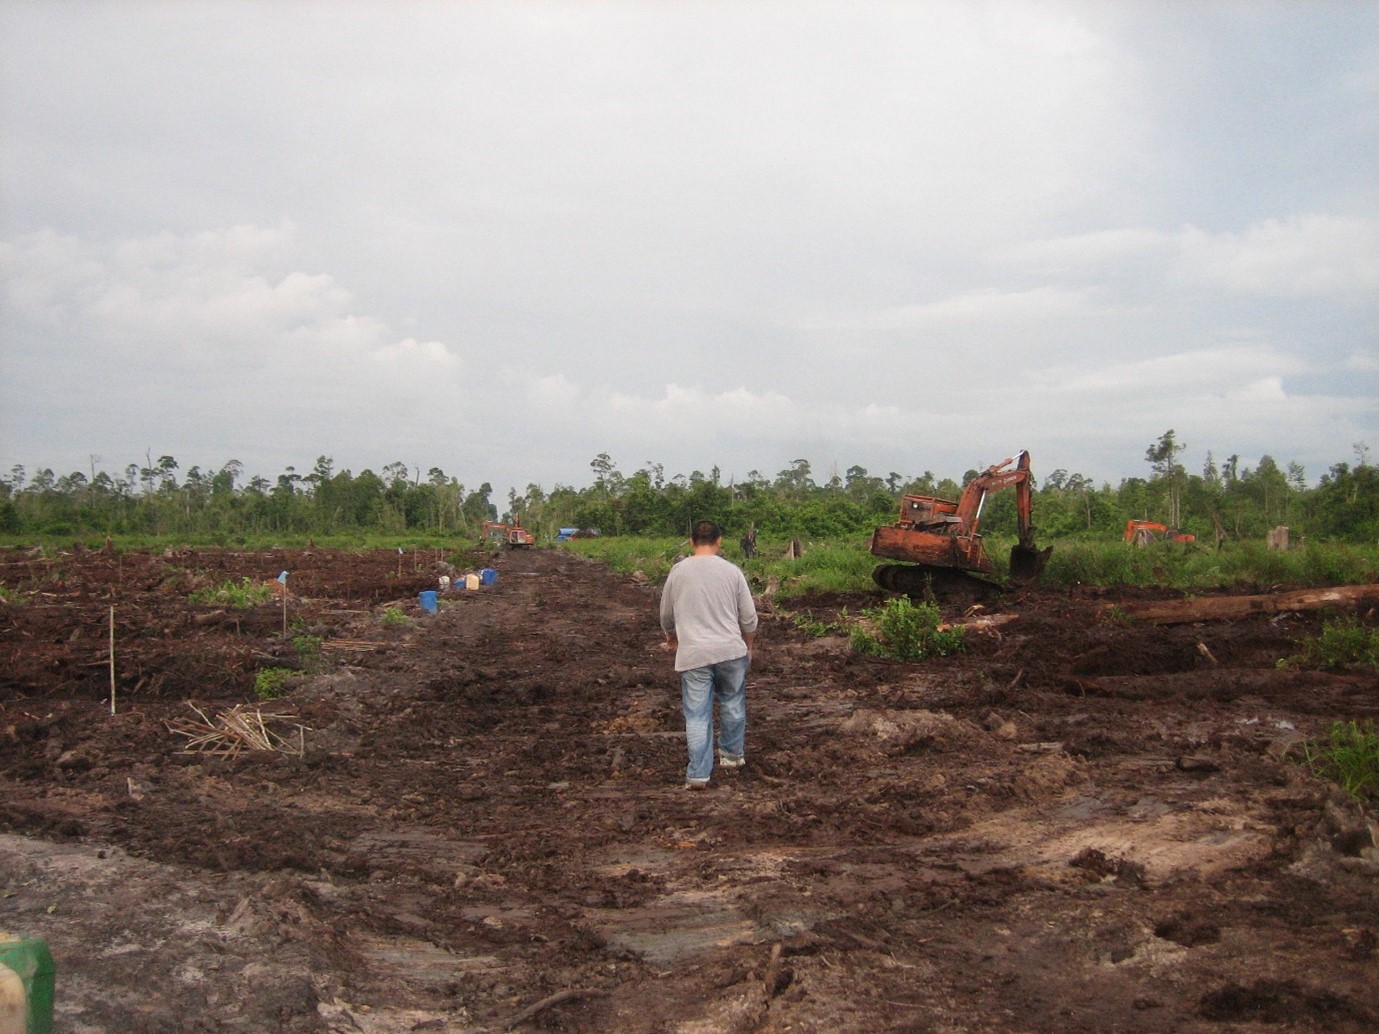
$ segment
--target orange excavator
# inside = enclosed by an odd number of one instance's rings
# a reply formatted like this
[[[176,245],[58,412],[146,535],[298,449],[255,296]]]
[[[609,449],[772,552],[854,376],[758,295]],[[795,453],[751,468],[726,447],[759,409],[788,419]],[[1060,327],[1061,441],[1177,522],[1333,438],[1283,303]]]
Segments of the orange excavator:
[[[520,518],[515,518],[511,524],[484,520],[481,537],[491,543],[505,546],[511,549],[531,547],[535,542],[534,536],[521,525]]]
[[[1019,582],[1037,581],[1052,551],[1052,546],[1041,551],[1035,546],[1031,509],[1031,480],[1028,451],[990,466],[966,485],[958,502],[927,496],[904,494],[897,523],[876,528],[869,549],[875,557],[905,562],[878,566],[873,573],[874,581],[885,590],[921,596],[939,580],[955,573],[991,578],[996,570],[986,551],[979,530],[982,510],[988,493],[1011,487],[1015,488],[1019,538],[1010,555],[1010,577]]]
[[[1157,522],[1131,519],[1127,521],[1123,541],[1140,546],[1144,546],[1153,541],[1164,541],[1184,543],[1196,542],[1195,535],[1185,533]]]

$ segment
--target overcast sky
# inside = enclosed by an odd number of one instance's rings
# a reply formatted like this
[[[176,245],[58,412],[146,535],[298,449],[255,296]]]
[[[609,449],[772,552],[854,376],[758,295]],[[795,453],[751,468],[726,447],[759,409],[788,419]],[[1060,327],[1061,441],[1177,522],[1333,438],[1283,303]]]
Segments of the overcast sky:
[[[591,458],[606,452],[624,473],[658,462],[669,475],[720,468],[724,481],[808,460],[818,482],[849,468],[956,477],[1027,447],[1037,478],[1060,468],[1110,482],[1150,474],[1144,451],[1172,427],[1195,473],[1207,456],[1302,463],[1310,481],[1379,440],[1379,2],[748,2],[69,2],[0,0],[0,470],[117,471],[165,454],[209,472],[238,459],[249,474],[307,473],[321,454],[341,468],[438,467],[467,486],[588,485]]]

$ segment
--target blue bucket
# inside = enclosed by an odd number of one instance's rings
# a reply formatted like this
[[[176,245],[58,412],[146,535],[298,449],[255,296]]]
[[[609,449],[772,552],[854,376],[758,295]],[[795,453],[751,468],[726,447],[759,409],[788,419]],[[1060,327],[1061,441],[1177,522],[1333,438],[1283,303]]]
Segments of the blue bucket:
[[[423,611],[430,613],[437,613],[438,609],[438,605],[437,592],[433,590],[419,592],[419,603]]]
[[[480,572],[481,585],[486,586],[492,585],[496,582],[498,574],[496,570],[489,568],[483,568]]]

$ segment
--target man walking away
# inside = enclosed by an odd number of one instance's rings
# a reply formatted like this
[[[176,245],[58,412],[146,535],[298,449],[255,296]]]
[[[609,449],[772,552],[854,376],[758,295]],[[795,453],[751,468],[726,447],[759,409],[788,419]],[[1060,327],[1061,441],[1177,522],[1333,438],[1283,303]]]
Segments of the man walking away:
[[[680,673],[688,752],[686,788],[706,789],[713,769],[713,704],[717,698],[719,713],[719,762],[725,769],[745,766],[746,699],[745,686],[758,618],[743,571],[721,556],[722,532],[716,522],[697,521],[692,532],[693,554],[674,565],[666,580],[660,604],[660,623],[667,637],[667,649],[675,652],[675,670]]]

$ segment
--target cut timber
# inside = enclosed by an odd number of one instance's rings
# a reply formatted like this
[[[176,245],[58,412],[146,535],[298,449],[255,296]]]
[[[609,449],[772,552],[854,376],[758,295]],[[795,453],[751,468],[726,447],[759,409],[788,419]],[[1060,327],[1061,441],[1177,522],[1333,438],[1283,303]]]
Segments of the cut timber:
[[[975,632],[986,632],[1015,621],[1019,619],[1019,614],[1009,613],[986,615],[974,617],[965,622],[943,623],[938,627],[941,632],[956,628],[960,628]]]
[[[1117,611],[1127,617],[1155,624],[1170,624],[1228,620],[1260,614],[1315,610],[1331,607],[1353,608],[1368,604],[1379,604],[1379,584],[1303,590],[1261,595],[1186,599],[1159,603],[1120,606]]]

